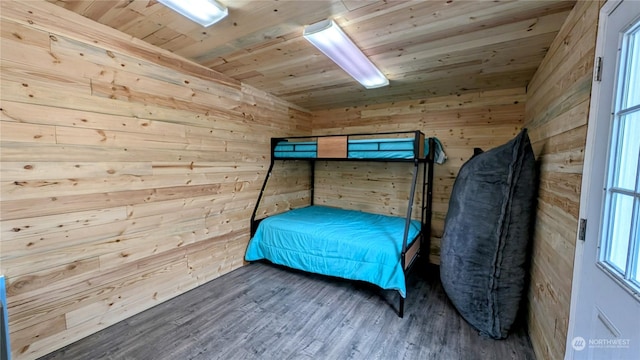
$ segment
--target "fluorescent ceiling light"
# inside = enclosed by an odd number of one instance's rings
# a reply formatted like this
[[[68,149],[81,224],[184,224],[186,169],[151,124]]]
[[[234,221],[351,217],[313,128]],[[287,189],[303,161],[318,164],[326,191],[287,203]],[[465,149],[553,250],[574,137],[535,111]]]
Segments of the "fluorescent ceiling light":
[[[228,15],[228,9],[214,0],[157,0],[164,5],[204,27],[207,27],[219,21]]]
[[[376,88],[388,85],[389,81],[347,36],[333,20],[325,20],[308,26],[304,28],[303,36],[350,75],[359,82],[367,89]]]

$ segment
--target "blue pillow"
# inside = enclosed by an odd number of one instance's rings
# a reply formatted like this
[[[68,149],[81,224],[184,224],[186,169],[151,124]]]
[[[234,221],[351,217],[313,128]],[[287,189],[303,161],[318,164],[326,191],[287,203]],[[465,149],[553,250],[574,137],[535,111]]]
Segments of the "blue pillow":
[[[532,237],[532,216],[535,212],[535,199],[537,191],[537,174],[534,154],[525,128],[508,143],[483,153],[478,152],[462,166],[453,186],[441,244],[440,276],[445,291],[455,307],[468,322],[482,333],[496,339],[506,338],[516,318],[524,291],[527,271],[529,242]]]

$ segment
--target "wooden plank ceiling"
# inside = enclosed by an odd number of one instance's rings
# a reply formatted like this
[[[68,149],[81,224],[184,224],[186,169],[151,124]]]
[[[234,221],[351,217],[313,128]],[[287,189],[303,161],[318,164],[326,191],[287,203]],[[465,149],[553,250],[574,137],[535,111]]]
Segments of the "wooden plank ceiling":
[[[575,1],[534,0],[514,1],[474,1],[452,0],[411,1],[339,0],[310,1],[298,0],[219,0],[229,8],[229,16],[211,27],[204,28],[180,16],[154,0],[47,0],[58,5],[192,60],[198,63],[310,110],[399,101],[495,89],[522,87],[527,85]],[[303,26],[332,17],[390,80],[390,87],[366,90],[323,55],[302,37]]]

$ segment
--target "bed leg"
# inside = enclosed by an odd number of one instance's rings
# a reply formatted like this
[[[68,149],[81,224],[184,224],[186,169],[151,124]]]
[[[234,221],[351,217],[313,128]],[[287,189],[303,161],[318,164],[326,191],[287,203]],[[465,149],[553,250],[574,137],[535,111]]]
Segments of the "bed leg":
[[[400,298],[399,307],[399,317],[402,318],[403,318],[404,312],[404,307],[405,299],[399,293],[399,300]]]

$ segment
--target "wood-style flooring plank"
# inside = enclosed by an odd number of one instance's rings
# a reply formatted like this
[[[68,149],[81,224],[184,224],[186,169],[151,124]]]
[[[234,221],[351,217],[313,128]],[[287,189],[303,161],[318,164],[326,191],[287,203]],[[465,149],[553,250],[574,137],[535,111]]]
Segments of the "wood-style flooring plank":
[[[175,298],[48,355],[41,359],[191,359],[195,360],[224,359],[492,359],[535,359],[524,324],[518,324],[507,340],[493,340],[480,335],[460,317],[447,298],[439,281],[438,268],[419,263],[411,270],[408,280],[408,293],[404,319],[397,316],[397,292],[381,290],[373,285],[301,272],[266,263],[257,262],[236,270]]]

